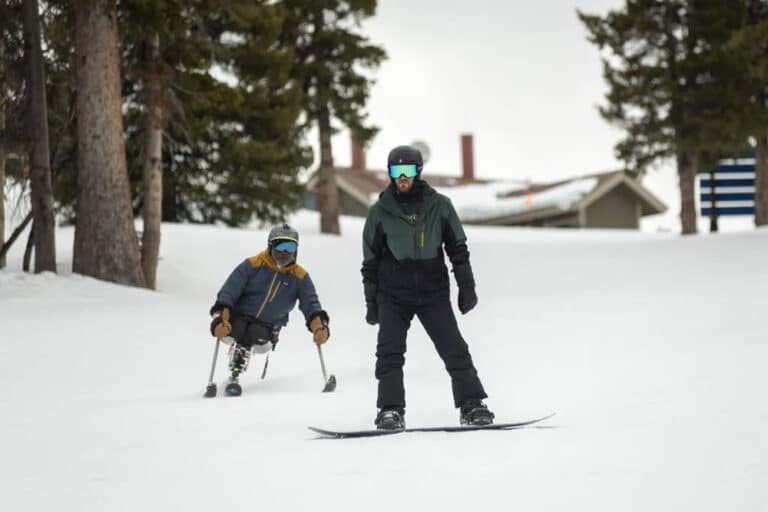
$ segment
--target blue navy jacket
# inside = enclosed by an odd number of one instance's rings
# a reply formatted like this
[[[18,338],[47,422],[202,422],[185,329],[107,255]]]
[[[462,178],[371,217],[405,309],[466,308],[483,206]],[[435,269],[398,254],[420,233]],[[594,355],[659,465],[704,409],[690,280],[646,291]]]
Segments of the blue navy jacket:
[[[294,308],[297,301],[308,325],[313,318],[319,315],[326,316],[322,309],[313,283],[308,272],[301,266],[295,263],[279,269],[266,250],[253,257],[247,259],[237,266],[227,279],[217,295],[217,305],[226,306],[234,313],[249,316],[279,327],[285,326],[288,321],[288,314]]]

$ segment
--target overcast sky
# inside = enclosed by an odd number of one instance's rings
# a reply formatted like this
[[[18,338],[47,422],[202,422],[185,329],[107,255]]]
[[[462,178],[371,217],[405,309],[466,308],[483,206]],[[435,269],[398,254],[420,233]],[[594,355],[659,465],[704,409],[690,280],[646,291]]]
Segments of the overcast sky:
[[[380,0],[377,15],[365,23],[363,29],[373,42],[383,45],[389,57],[377,72],[369,108],[371,121],[382,129],[368,150],[369,166],[385,168],[387,151],[396,145],[423,139],[433,151],[425,172],[459,175],[461,165],[459,139],[461,133],[474,133],[476,173],[478,177],[544,180],[616,168],[611,148],[619,133],[602,121],[595,109],[604,91],[597,50],[585,40],[585,31],[576,17],[576,6],[591,12],[605,12],[613,5],[621,5],[621,0],[494,1]],[[338,136],[333,144],[338,165],[350,162],[348,134]]]
[[[367,150],[368,167],[385,169],[387,152],[394,146],[422,139],[431,149],[431,158],[423,172],[460,176],[461,171],[460,134],[473,133],[475,143],[475,168],[477,177],[545,181],[622,168],[612,149],[622,133],[600,118],[597,108],[606,93],[598,50],[586,40],[586,31],[576,16],[576,9],[602,15],[625,4],[623,0],[486,0],[464,1],[426,0],[380,0],[377,15],[362,25],[367,37],[387,50],[388,58],[378,71],[369,106],[370,120],[382,129]],[[671,162],[650,173],[644,183],[670,207],[670,212],[652,226],[678,230],[679,199],[674,168]],[[342,166],[350,164],[349,134],[343,131],[333,139],[335,163]],[[317,148],[315,131],[312,143]]]

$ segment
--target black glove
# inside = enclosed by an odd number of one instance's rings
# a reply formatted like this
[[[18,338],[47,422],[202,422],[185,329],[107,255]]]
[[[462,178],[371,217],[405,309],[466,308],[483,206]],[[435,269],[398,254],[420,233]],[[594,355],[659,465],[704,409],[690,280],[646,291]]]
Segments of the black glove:
[[[366,322],[371,325],[375,325],[378,324],[378,304],[374,302],[366,302]]]
[[[474,308],[477,304],[478,299],[475,290],[475,283],[471,266],[468,261],[466,262],[454,265],[453,270],[459,290],[458,297],[458,306],[461,313],[465,314]]]
[[[464,314],[468,313],[471,310],[477,305],[478,299],[474,286],[470,287],[464,287],[459,289],[458,300],[458,306],[461,313]]]

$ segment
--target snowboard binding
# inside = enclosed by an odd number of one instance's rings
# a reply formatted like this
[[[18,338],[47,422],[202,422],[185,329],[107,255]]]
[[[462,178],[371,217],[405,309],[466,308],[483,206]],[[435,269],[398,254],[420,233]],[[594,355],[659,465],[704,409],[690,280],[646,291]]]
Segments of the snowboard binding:
[[[483,426],[494,424],[493,423],[495,416],[481,400],[469,400],[465,403],[461,405],[460,412],[460,425]]]

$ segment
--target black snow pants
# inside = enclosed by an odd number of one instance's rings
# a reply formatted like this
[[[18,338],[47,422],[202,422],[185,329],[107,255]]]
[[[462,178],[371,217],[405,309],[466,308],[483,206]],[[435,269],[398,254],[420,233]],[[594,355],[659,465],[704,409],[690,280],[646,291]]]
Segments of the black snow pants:
[[[248,316],[235,314],[231,320],[232,329],[230,336],[235,339],[238,344],[249,349],[254,345],[264,345],[271,342],[273,347],[277,344],[279,332],[279,329],[265,322]]]
[[[466,399],[483,399],[487,397],[474,366],[467,344],[459,332],[457,322],[449,300],[441,300],[432,303],[417,305],[405,305],[388,301],[379,303],[379,328],[376,355],[377,359],[375,375],[378,381],[378,392],[377,407],[382,408],[405,408],[405,392],[403,380],[403,369],[405,358],[407,333],[414,315],[418,317],[431,339],[451,378],[454,404],[458,408]]]

